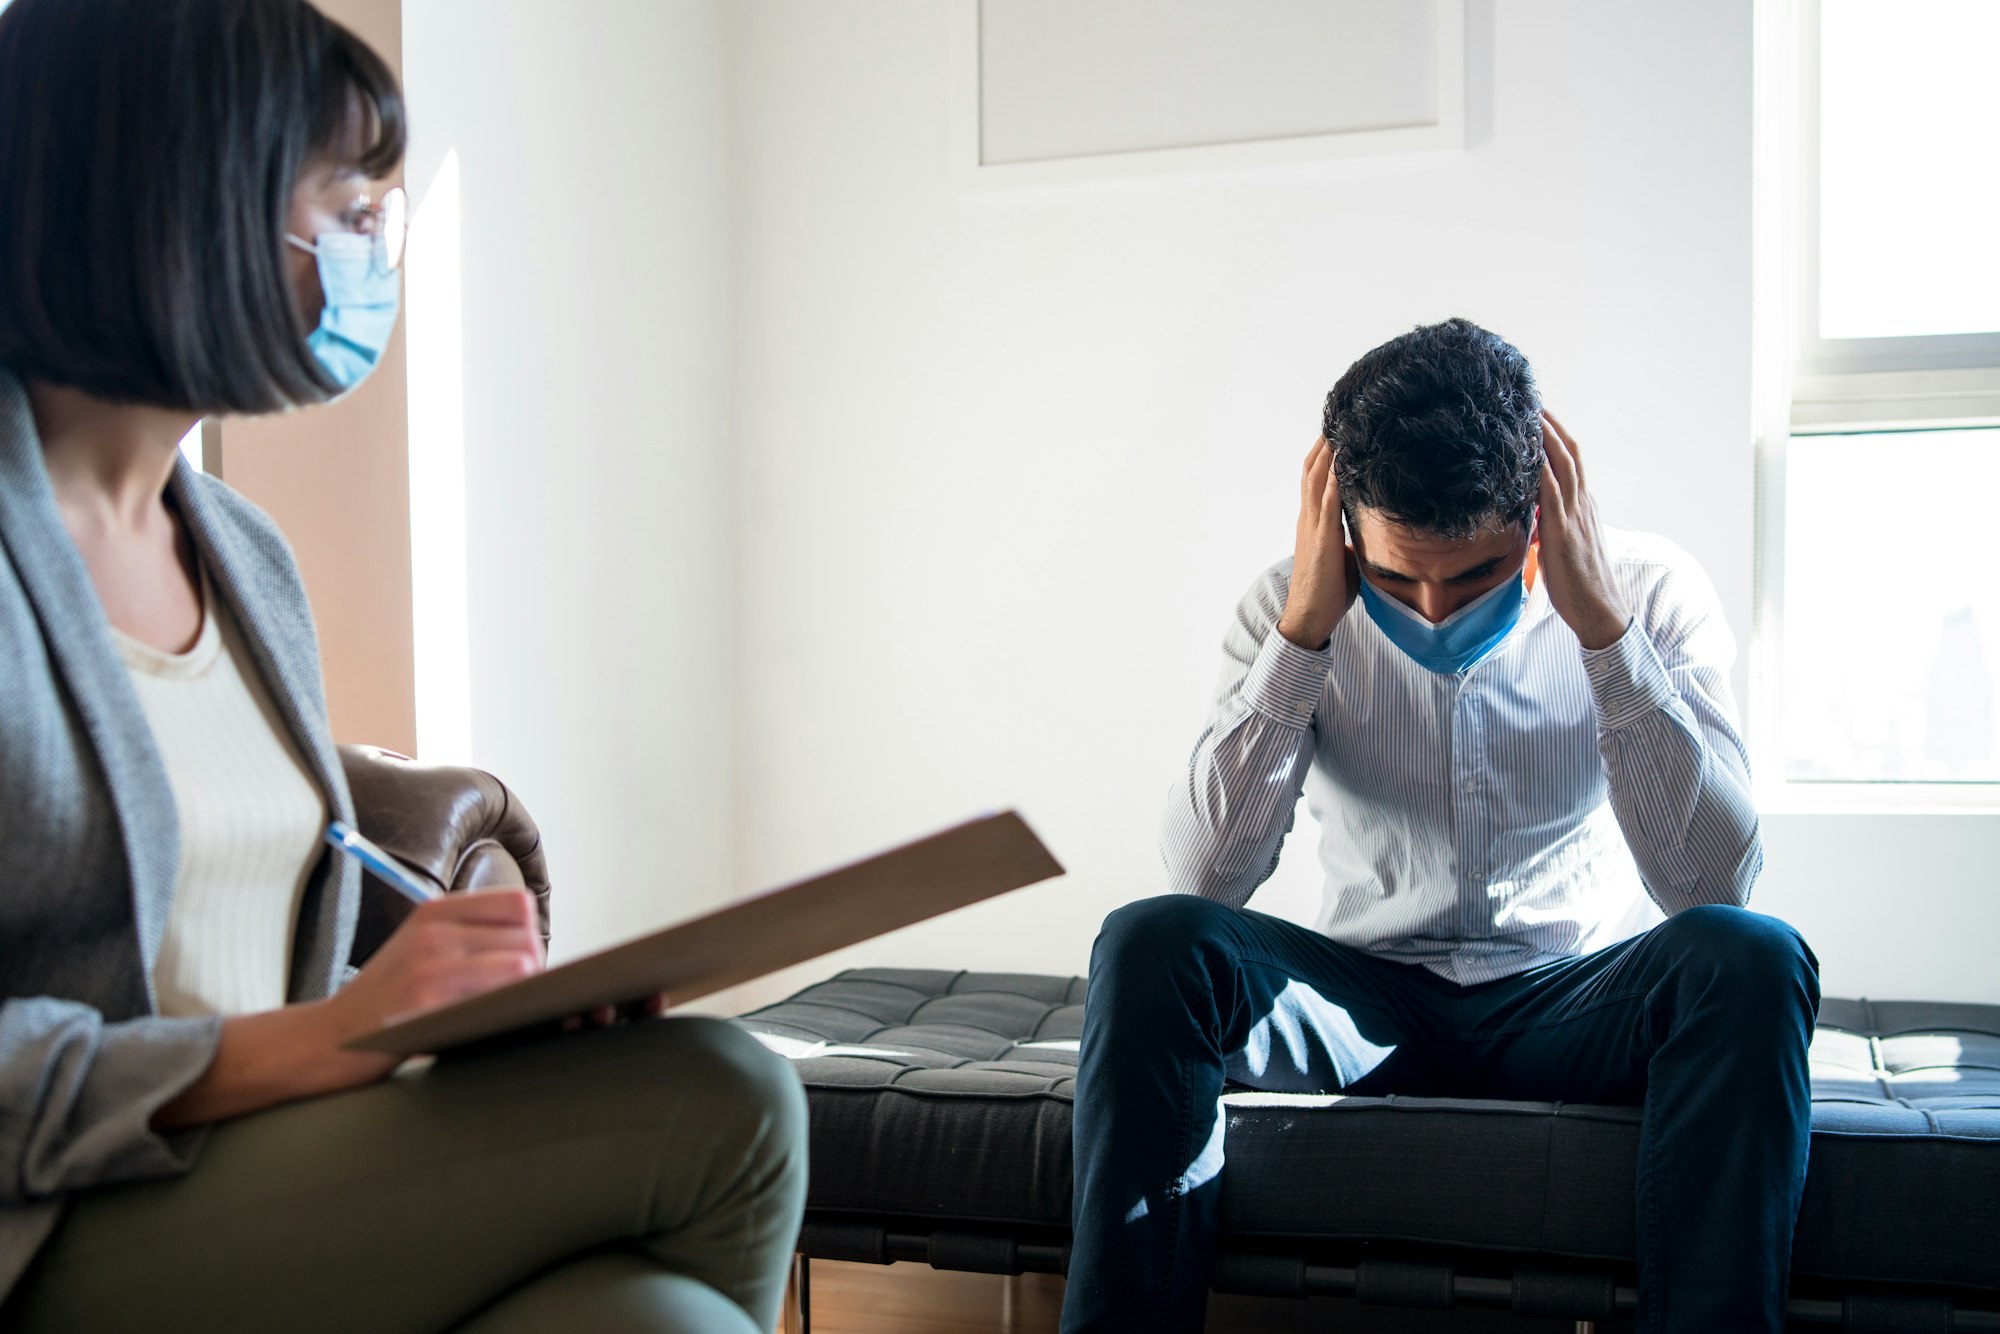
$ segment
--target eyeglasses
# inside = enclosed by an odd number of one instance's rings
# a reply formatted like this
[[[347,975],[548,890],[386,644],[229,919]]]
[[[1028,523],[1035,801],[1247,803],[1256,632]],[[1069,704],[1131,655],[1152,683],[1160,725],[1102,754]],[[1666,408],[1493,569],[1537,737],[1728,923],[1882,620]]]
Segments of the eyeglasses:
[[[323,234],[337,237],[356,236],[372,240],[372,260],[376,271],[385,274],[395,272],[402,262],[407,234],[407,195],[401,187],[394,187],[384,193],[380,201],[371,203],[364,194],[338,216],[343,232]],[[319,254],[319,244],[288,233],[284,238],[287,243],[307,253]],[[340,245],[339,250],[351,255],[352,250]]]
[[[341,215],[341,222],[351,232],[372,237],[374,241],[374,261],[380,271],[389,272],[398,268],[403,260],[408,228],[408,208],[406,191],[400,187],[392,187],[383,194],[380,200],[371,204],[365,195]]]

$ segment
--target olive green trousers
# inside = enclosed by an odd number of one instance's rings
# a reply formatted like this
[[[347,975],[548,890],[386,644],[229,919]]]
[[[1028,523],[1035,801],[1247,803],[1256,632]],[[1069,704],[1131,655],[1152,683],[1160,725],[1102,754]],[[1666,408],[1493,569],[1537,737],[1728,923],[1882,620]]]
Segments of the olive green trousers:
[[[804,1091],[787,1064],[738,1027],[714,1018],[671,1018],[567,1035],[406,1071],[374,1086],[271,1109],[214,1127],[186,1177],[81,1191],[0,1315],[13,1334],[121,1330],[370,1334],[523,1334],[527,1331],[586,1331],[590,1334],[744,1334],[776,1325],[805,1195],[806,1125]]]

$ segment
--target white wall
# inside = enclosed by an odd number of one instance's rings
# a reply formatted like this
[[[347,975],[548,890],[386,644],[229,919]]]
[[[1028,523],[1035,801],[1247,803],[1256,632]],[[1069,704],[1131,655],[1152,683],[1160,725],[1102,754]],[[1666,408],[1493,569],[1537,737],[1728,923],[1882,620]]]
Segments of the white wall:
[[[572,954],[710,905],[729,893],[730,869],[731,717],[728,219],[723,155],[720,30],[713,0],[563,0],[405,0],[405,53],[414,135],[408,174],[419,225],[451,153],[460,179],[462,309],[440,308],[412,250],[412,367],[447,356],[420,343],[462,337],[462,405],[413,403],[413,457],[439,445],[423,433],[462,406],[471,761],[507,777],[539,821],[551,850],[558,954]],[[422,544],[422,516],[440,497],[415,495]]]
[[[1468,148],[1452,156],[1016,192],[965,191],[947,162],[954,0],[406,0],[417,197],[456,149],[463,188],[463,410],[472,758],[513,781],[548,833],[559,887],[559,951],[571,953],[999,804],[1019,804],[1072,867],[1072,875],[720,998],[722,1007],[768,997],[845,962],[1080,972],[1099,919],[1117,903],[1158,891],[1156,815],[1197,731],[1233,600],[1257,571],[1289,549],[1295,476],[1328,385],[1358,352],[1417,322],[1464,313],[1515,339],[1538,365],[1549,400],[1578,433],[1612,521],[1672,534],[1706,563],[1747,640],[1753,556],[1749,356],[1750,20],[1744,0],[1649,6],[1527,0],[1468,4]],[[1767,821],[1769,865],[1757,906],[1798,920],[1820,949],[1829,992],[1995,999],[1994,817],[1775,816]],[[1257,906],[1303,915],[1318,888],[1303,835]]]
[[[1750,6],[1738,0],[1647,6],[1540,0],[1468,5],[1468,149],[1448,157],[1024,192],[967,192],[948,170],[948,110],[958,69],[949,4],[896,0],[737,0],[725,7],[735,238],[739,717],[735,819],[738,888],[774,883],[995,803],[1018,803],[1071,866],[1070,877],[853,950],[837,961],[1080,972],[1103,913],[1160,887],[1154,837],[1162,796],[1195,739],[1232,603],[1259,568],[1290,551],[1296,474],[1326,389],[1355,355],[1414,323],[1464,313],[1513,338],[1536,363],[1549,403],[1577,433],[1610,521],[1671,534],[1703,560],[1747,641],[1754,555],[1750,388]],[[1760,907],[1795,917],[1820,941],[1829,992],[2000,998],[1980,948],[2000,927],[1990,873],[1994,820],[1775,817]],[[1257,906],[1303,914],[1317,895],[1308,837],[1301,837]],[[731,999],[767,996],[832,967],[824,962]]]
[[[1912,814],[1776,813],[1763,818],[1768,869],[1759,885],[1755,907],[1789,920],[1800,929],[1820,957],[1825,994],[1890,998],[1920,998],[2000,1003],[2000,816],[1968,811]]]

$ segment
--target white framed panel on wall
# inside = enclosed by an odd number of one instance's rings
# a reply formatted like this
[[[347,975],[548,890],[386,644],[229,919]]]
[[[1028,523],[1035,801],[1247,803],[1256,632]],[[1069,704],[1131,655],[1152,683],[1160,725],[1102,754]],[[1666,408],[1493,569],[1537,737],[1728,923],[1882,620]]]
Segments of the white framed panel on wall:
[[[1451,151],[1464,147],[1464,0],[1195,0],[958,0],[954,28],[951,149],[954,179],[973,188],[1071,184],[1386,155]]]

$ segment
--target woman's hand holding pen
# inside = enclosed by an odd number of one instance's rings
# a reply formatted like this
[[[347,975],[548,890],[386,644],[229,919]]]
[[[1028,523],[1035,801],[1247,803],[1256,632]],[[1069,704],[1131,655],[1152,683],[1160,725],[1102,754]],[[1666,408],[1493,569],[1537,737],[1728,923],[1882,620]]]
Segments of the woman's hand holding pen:
[[[396,1056],[344,1050],[344,1043],[412,1013],[474,996],[541,971],[545,962],[532,896],[524,889],[501,889],[446,896],[421,904],[346,986],[327,999],[224,1019],[216,1053],[207,1071],[152,1115],[153,1129],[167,1131],[223,1120],[286,1102],[364,1085],[385,1077],[400,1061]]]
[[[460,1001],[538,973],[547,965],[532,897],[526,889],[487,889],[432,899],[421,904],[352,981],[327,1003],[339,1009],[344,1041],[395,1022],[411,1014]],[[663,996],[653,996],[621,1006],[606,1006],[564,1020],[565,1030],[610,1026],[625,1020],[659,1016],[667,1007]],[[387,1073],[394,1058],[367,1056]]]
[[[338,1036],[337,1045],[415,1013],[460,1001],[540,972],[546,964],[532,896],[524,889],[490,889],[441,897],[420,904],[347,985],[326,1001]],[[369,1056],[371,1060],[393,1068],[393,1058]]]

